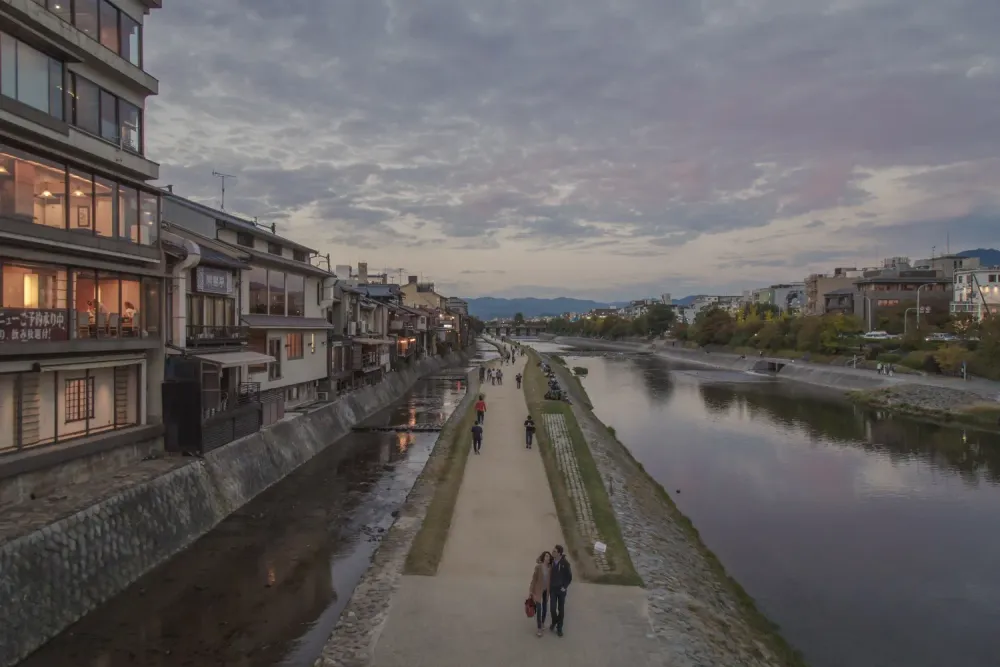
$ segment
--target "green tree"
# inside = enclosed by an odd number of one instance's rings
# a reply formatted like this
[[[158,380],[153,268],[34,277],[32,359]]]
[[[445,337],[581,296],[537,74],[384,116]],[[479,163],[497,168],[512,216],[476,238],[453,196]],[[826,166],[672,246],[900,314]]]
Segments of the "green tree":
[[[717,308],[701,311],[696,318],[694,339],[702,346],[712,344],[723,345],[728,344],[736,329],[735,319],[727,312]]]
[[[650,307],[646,316],[649,331],[654,335],[659,336],[671,330],[676,320],[676,314],[674,308],[663,304],[657,304]]]
[[[522,312],[517,312],[514,317],[513,321],[514,325],[523,325],[525,322],[525,318]]]

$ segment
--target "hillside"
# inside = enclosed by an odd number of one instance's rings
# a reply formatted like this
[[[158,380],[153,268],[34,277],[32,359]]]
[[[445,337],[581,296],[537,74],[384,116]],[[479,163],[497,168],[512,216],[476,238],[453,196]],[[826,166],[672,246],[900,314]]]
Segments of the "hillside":
[[[557,316],[567,312],[586,312],[596,308],[604,308],[609,307],[609,303],[564,297],[547,299],[533,298],[520,298],[510,299],[490,297],[466,298],[469,305],[469,313],[474,316],[483,320],[489,320],[497,318],[511,318],[520,311],[526,318],[546,316]]]
[[[963,251],[956,254],[965,257],[978,257],[982,266],[1000,266],[1000,250],[994,249],[978,248],[976,249]]]

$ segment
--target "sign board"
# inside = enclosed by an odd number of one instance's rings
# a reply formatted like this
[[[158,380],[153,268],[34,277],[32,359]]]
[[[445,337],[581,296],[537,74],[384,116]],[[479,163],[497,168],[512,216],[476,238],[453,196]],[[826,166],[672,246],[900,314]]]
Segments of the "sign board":
[[[56,341],[63,341],[68,340],[67,312],[63,310],[35,309],[22,309],[6,308],[0,310],[0,343],[17,342]]]
[[[198,292],[225,295],[231,295],[233,292],[233,286],[232,273],[226,270],[200,266],[195,269],[195,288]]]

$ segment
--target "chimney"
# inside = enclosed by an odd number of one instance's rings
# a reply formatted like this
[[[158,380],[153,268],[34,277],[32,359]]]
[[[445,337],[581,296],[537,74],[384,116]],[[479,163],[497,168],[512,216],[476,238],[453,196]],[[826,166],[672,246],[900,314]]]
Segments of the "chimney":
[[[416,284],[418,280],[418,276],[414,275],[409,275],[408,278],[408,284]]]
[[[358,267],[358,274],[360,283],[365,284],[368,282],[368,266],[366,262],[359,262]]]

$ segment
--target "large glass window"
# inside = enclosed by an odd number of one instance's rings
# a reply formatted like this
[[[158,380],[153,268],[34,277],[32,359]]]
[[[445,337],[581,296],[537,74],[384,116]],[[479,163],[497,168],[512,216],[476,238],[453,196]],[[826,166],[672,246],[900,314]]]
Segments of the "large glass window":
[[[249,273],[248,279],[249,283],[249,312],[253,314],[268,314],[267,282],[267,273],[266,269],[256,267],[252,267]]]
[[[95,230],[97,235],[110,238],[115,238],[117,229],[116,220],[116,207],[118,196],[118,185],[113,181],[97,176],[94,182],[94,210]]]
[[[93,338],[97,336],[97,316],[98,312],[97,295],[97,278],[94,270],[78,269],[72,271],[72,285],[73,303],[71,317],[74,338]]]
[[[159,336],[161,317],[160,309],[161,301],[160,297],[161,291],[160,280],[153,278],[143,278],[142,283],[143,290],[141,307],[142,337]]]
[[[148,192],[140,191],[140,243],[143,245],[151,245],[155,243],[158,237],[160,223],[159,214],[159,199],[157,195]]]
[[[98,12],[99,0],[74,0],[74,22],[77,28],[92,38],[98,39]]]
[[[288,316],[304,317],[305,291],[305,276],[289,274],[287,280]]]
[[[135,277],[123,276],[121,282],[121,321],[120,336],[125,338],[140,337],[142,294],[140,278]]]
[[[70,179],[69,198],[69,228],[74,231],[91,234],[95,233],[94,224],[93,185],[93,175],[79,170],[71,169],[69,175]]]
[[[72,0],[48,0],[47,6],[49,10],[58,17],[68,23],[72,23]]]
[[[5,33],[0,34],[0,93],[59,119],[63,119],[63,64],[58,61]]]
[[[122,12],[121,15],[121,34],[120,55],[134,65],[138,67],[142,66],[141,37],[141,28],[138,22]]]
[[[117,102],[117,98],[112,94],[102,89],[100,92],[100,136],[103,138],[113,142],[118,143],[120,136],[120,128],[118,123]]]
[[[67,274],[64,268],[27,264],[10,264],[4,263],[2,273],[3,297],[2,305],[4,308],[57,310],[66,308],[67,288]]]
[[[0,147],[0,216],[19,219],[44,225],[64,228],[66,224],[65,213],[66,171],[63,165],[18,151]]]
[[[97,317],[98,337],[105,337],[118,338],[120,333],[122,312],[121,303],[121,294],[120,277],[116,274],[101,271],[98,276],[98,312]]]
[[[279,271],[271,270],[268,273],[269,299],[269,307],[268,312],[272,315],[286,315],[285,307],[286,303],[285,294],[285,274]]]
[[[137,107],[123,100],[119,100],[119,108],[120,134],[122,142],[122,147],[126,150],[139,153],[141,152],[141,139],[140,130],[141,126],[140,117],[141,112]]]
[[[118,17],[119,12],[117,8],[106,0],[102,0],[100,7],[100,42],[106,47],[118,53],[120,48]]]
[[[119,204],[118,208],[120,237],[126,239],[130,240],[135,243],[139,243],[139,211],[138,190],[129,186],[119,185]]]
[[[73,124],[86,131],[96,135],[100,133],[101,125],[100,98],[100,88],[85,78],[73,74]]]

